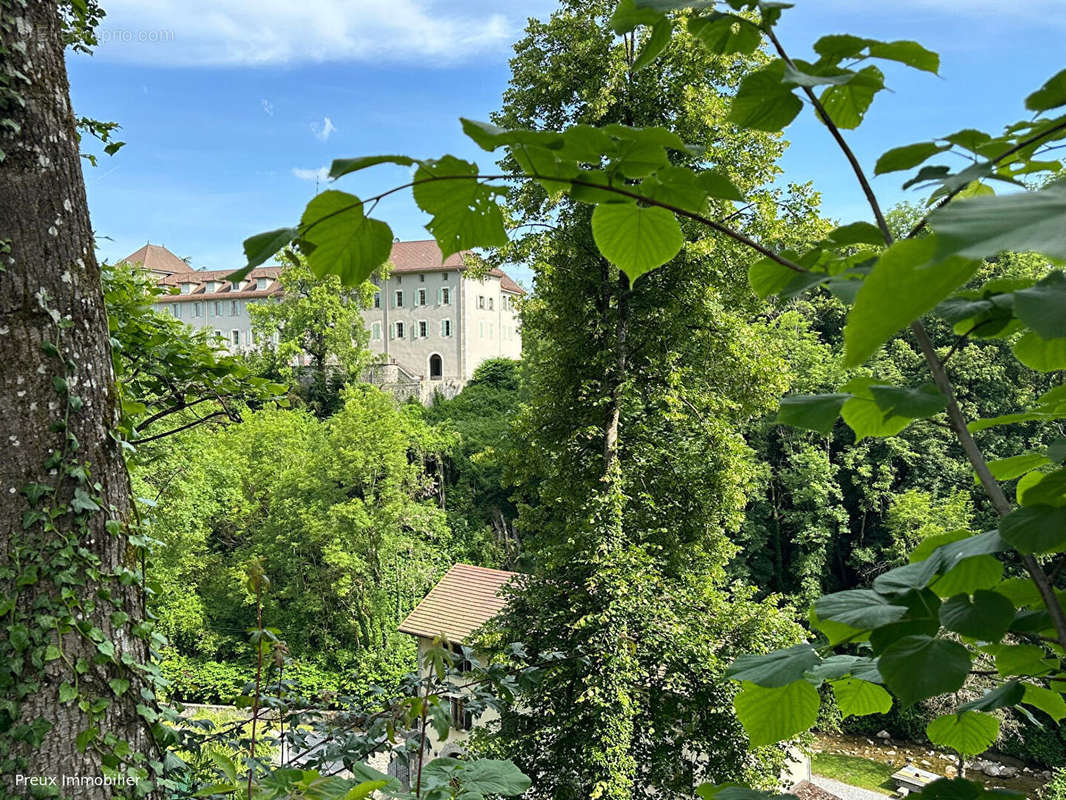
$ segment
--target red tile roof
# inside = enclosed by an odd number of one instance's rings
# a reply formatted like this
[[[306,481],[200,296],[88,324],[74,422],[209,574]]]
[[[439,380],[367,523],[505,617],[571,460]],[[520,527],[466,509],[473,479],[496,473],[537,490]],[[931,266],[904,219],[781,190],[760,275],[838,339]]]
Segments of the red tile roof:
[[[517,573],[456,563],[441,579],[399,626],[399,631],[415,636],[429,638],[443,636],[453,643],[464,643],[470,635],[504,609],[506,602],[499,592]]]
[[[500,278],[501,286],[501,290],[518,294],[526,294],[525,290],[506,274],[502,270],[494,269],[489,273]]]
[[[131,264],[140,264],[146,268],[152,270],[181,273],[192,271],[194,269],[165,247],[146,243],[148,244],[121,260]]]
[[[438,270],[442,268],[461,268],[464,264],[464,256],[468,251],[463,251],[451,255],[446,259],[442,259],[442,252],[434,239],[402,242],[393,242],[390,258],[394,272],[411,272],[431,270]]]
[[[268,266],[253,269],[245,280],[254,282],[256,278],[263,277],[271,279],[265,289],[247,289],[235,290],[231,283],[225,280],[226,276],[232,273],[233,269],[209,270],[195,270],[181,274],[168,275],[159,281],[159,285],[165,287],[177,287],[184,283],[194,282],[198,284],[188,293],[159,296],[156,301],[161,303],[197,301],[207,299],[234,299],[272,296],[281,294],[281,288],[277,279],[284,267],[278,266]],[[207,291],[207,284],[212,281],[220,282],[214,291]]]
[[[222,295],[228,298],[266,296],[280,293],[280,286],[273,282],[266,290],[243,290],[236,293],[224,278],[234,269],[195,270],[164,247],[148,244],[122,260],[130,263],[139,263],[149,269],[171,273],[158,282],[164,286],[177,286],[184,282],[197,281],[198,285],[191,293],[161,296],[160,302],[180,302],[207,297],[215,298]],[[390,259],[394,272],[406,273],[465,268],[465,258],[471,251],[462,251],[443,259],[442,252],[434,239],[393,243]],[[501,291],[524,295],[526,291],[500,269],[491,269],[487,274],[500,279]],[[266,266],[252,270],[248,278],[271,277],[276,279],[284,267],[278,266]],[[222,285],[212,293],[206,291],[206,281],[222,281]]]
[[[434,239],[403,242],[394,242],[390,257],[394,272],[400,273],[430,271],[445,269],[464,269],[465,260],[470,251],[462,251],[451,255],[446,259],[442,259],[442,252]],[[495,268],[488,271],[488,275],[499,278],[503,291],[519,294],[526,294],[521,287],[500,269]]]

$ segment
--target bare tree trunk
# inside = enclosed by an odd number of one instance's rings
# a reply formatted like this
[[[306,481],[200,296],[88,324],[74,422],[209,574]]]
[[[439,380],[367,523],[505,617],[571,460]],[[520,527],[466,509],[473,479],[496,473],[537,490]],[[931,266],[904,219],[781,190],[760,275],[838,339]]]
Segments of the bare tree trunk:
[[[70,102],[58,8],[55,2],[0,0],[0,341],[0,493],[0,701],[0,771],[7,789],[22,797],[31,793],[20,777],[54,778],[65,796],[105,798],[129,792],[129,786],[99,786],[103,762],[136,758],[151,746],[144,720],[137,713],[142,681],[130,664],[143,664],[148,658],[146,641],[130,630],[144,616],[135,551],[126,539],[124,525],[130,510],[129,480],[120,448],[110,435],[117,418],[107,320],[85,196],[74,116]],[[91,779],[94,785],[62,786],[70,777]]]

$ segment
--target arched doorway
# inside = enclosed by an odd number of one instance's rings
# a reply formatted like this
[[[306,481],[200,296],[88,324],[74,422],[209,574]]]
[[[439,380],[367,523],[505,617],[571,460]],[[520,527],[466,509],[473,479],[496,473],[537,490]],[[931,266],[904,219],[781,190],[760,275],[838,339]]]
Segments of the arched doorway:
[[[437,354],[432,354],[429,359],[429,379],[438,380],[442,378],[443,370],[442,357]]]

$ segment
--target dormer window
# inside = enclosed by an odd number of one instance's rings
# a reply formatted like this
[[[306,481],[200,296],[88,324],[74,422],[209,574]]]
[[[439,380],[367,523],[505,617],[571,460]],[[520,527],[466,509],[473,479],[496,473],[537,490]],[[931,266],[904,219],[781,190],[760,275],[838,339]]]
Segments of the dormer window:
[[[211,280],[206,283],[205,291],[211,293],[218,291],[220,285],[220,281]]]
[[[260,291],[266,290],[269,286],[270,280],[268,277],[256,277],[256,289]]]
[[[198,282],[182,281],[180,284],[182,294],[187,294],[192,292],[194,288],[198,285]]]

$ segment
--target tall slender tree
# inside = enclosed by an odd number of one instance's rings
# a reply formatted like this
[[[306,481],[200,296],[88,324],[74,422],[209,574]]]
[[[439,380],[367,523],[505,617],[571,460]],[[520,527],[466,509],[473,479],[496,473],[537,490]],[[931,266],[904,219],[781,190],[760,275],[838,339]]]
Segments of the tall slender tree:
[[[508,616],[494,633],[500,642],[523,641],[534,664],[556,650],[566,654],[501,722],[502,748],[532,776],[537,795],[556,798],[686,796],[705,778],[772,782],[778,762],[772,752],[749,755],[722,679],[723,659],[733,646],[787,641],[791,623],[771,606],[752,604],[743,588],[731,594],[723,584],[724,566],[735,551],[727,535],[738,525],[752,468],[738,426],[767,407],[782,384],[781,359],[762,326],[748,322],[743,310],[754,308],[728,247],[703,242],[693,233],[679,257],[635,285],[597,254],[587,207],[557,204],[537,185],[525,184],[510,197],[514,217],[534,227],[516,246],[534,264],[537,291],[523,311],[528,408],[518,425],[521,448],[514,468],[526,498],[519,521],[529,575],[515,596]],[[724,98],[745,64],[762,57],[710,57],[692,40],[676,39],[660,70],[640,71],[634,61],[639,42],[615,35],[607,22],[614,3],[565,2],[548,22],[532,21],[517,49],[503,111],[493,121],[504,127],[556,127],[579,124],[665,125],[708,150],[701,156],[677,156],[689,165],[714,166],[758,198],[743,214],[746,227],[787,242],[817,229],[810,198],[800,189],[784,194],[756,189],[774,177],[781,141],[763,134],[742,134],[723,144],[707,134],[723,127]]]
[[[129,482],[119,443],[110,434],[118,418],[107,323],[84,188],[75,119],[70,100],[63,52],[70,32],[69,17],[53,2],[3,1],[0,8],[0,396],[4,456],[0,463],[0,629],[0,769],[6,790],[23,797],[29,789],[18,776],[103,778],[103,768],[117,770],[146,753],[150,745],[145,719],[137,712],[148,645],[131,626],[143,616],[136,552],[123,532],[131,510]],[[106,797],[129,790],[125,785],[77,790],[85,797]]]

